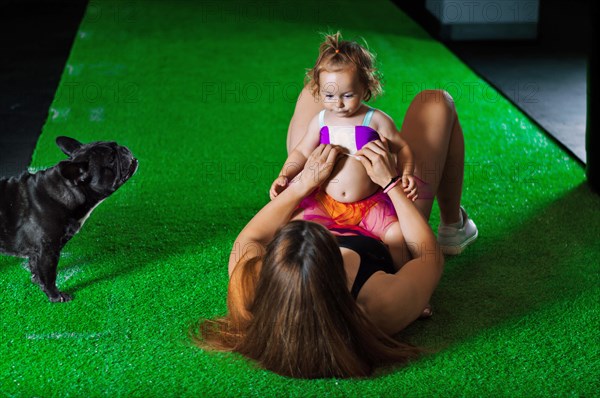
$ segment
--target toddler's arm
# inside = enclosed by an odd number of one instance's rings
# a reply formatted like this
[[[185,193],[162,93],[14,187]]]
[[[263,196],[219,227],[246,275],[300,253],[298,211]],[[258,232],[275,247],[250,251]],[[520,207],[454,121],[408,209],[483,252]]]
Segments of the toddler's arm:
[[[396,133],[397,137],[398,144],[397,144],[400,148],[397,154],[398,154],[397,166],[403,176],[406,175],[412,176],[414,173],[414,160],[412,152],[407,142],[401,137],[399,132]]]
[[[396,127],[394,121],[386,114],[378,110],[375,114],[373,121],[375,122],[378,133],[389,140],[391,145],[390,150],[397,155],[397,170],[402,177],[402,184],[404,191],[408,198],[414,201],[418,196],[417,185],[413,175],[415,166],[414,157],[412,152],[407,142],[401,137],[400,133]]]
[[[395,132],[395,137],[396,145],[400,148],[397,152],[397,169],[401,172],[402,184],[404,191],[408,198],[414,201],[418,198],[418,189],[416,181],[414,177],[414,168],[415,166],[413,154],[407,142],[401,137],[399,132]]]
[[[319,126],[318,115],[316,115],[309,124],[307,131],[297,146],[291,151],[282,168],[278,176],[271,186],[270,193],[270,198],[273,199],[287,187],[289,183],[303,168],[308,157],[319,144]]]

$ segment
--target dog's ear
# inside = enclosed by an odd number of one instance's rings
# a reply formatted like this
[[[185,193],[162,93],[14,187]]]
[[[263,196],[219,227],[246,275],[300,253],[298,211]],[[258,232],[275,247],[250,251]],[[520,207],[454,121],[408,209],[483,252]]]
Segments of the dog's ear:
[[[76,150],[80,148],[83,144],[76,140],[75,139],[64,136],[60,136],[56,138],[56,143],[58,146],[66,155],[71,156]]]
[[[85,181],[88,177],[88,166],[86,163],[80,162],[63,161],[58,164],[58,169],[61,175],[66,179],[77,185]]]

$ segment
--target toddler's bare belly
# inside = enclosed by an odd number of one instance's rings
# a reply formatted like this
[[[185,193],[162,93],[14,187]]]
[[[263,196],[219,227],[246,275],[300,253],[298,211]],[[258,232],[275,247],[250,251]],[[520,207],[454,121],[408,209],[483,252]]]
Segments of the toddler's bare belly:
[[[379,187],[372,182],[362,164],[357,160],[349,157],[345,157],[337,162],[331,175],[324,185],[324,189],[327,194],[337,201],[347,203],[359,201],[375,193]]]

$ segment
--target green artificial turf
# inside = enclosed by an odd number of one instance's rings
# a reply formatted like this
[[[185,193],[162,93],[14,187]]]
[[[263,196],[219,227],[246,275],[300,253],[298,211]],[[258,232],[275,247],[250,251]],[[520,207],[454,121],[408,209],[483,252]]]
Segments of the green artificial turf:
[[[389,2],[377,0],[347,6],[345,2],[306,1],[289,4],[234,1],[90,1],[32,160],[32,170],[51,166],[64,157],[53,143],[56,135],[69,135],[85,141],[114,140],[129,147],[140,160],[139,172],[114,195],[97,208],[80,233],[64,248],[59,267],[58,287],[74,295],[74,302],[52,305],[30,279],[22,260],[1,255],[0,396],[33,397],[324,396],[598,396],[600,371],[598,247],[600,199],[586,188],[583,169],[511,104]],[[463,203],[479,227],[480,237],[462,256],[448,260],[443,280],[433,298],[434,318],[411,325],[404,334],[410,342],[436,351],[413,364],[363,380],[291,380],[260,369],[237,355],[206,353],[190,345],[187,333],[190,324],[202,317],[214,317],[225,313],[228,255],[237,233],[268,199],[268,188],[285,158],[286,129],[307,68],[313,64],[321,38],[317,32],[339,30],[349,39],[362,35],[377,54],[385,80],[385,95],[374,104],[400,123],[413,94],[424,88],[444,88],[454,96],[466,139],[466,170]],[[435,210],[430,224],[436,229],[439,215]]]

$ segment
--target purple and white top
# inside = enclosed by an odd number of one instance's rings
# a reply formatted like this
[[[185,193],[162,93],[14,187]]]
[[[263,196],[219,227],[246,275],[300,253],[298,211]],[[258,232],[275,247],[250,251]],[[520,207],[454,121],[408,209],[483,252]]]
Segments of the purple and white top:
[[[372,116],[375,110],[374,108],[370,108],[365,116],[362,125],[354,126],[335,126],[325,125],[324,120],[325,110],[322,110],[319,115],[320,129],[320,144],[332,144],[341,146],[348,149],[349,153],[353,154],[359,150],[369,142],[380,139],[379,134],[369,126]]]

